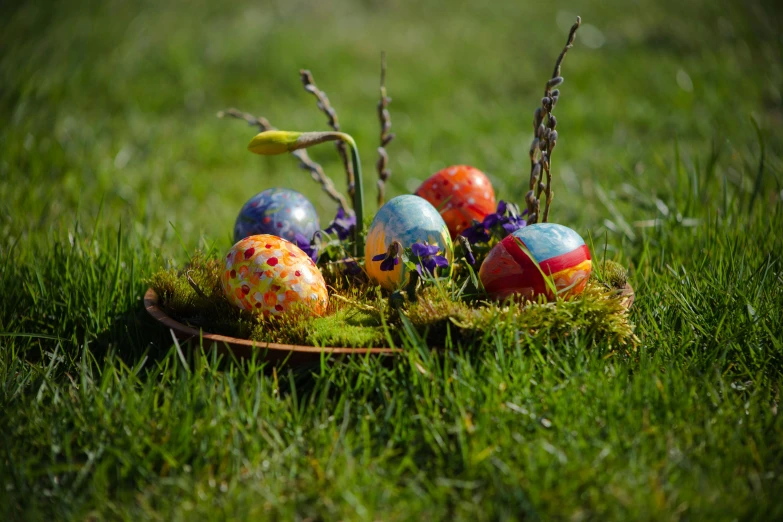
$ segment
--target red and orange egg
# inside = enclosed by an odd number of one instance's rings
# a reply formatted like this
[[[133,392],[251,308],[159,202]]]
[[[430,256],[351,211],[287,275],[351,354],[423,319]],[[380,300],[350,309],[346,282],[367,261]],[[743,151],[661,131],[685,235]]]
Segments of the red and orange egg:
[[[431,203],[440,213],[448,228],[452,238],[457,236],[460,232],[471,225],[473,220],[482,221],[485,216],[495,211],[496,207],[495,194],[491,182],[485,174],[476,168],[465,165],[458,165],[445,168],[437,172],[425,181],[414,193]]]

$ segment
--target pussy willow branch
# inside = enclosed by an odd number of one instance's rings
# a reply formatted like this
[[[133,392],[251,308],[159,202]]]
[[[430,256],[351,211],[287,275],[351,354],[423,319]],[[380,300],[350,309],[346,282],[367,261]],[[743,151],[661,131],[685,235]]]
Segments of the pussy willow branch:
[[[380,94],[380,99],[377,105],[377,112],[381,128],[380,133],[380,145],[378,148],[379,157],[376,166],[379,178],[377,184],[378,191],[377,200],[379,209],[383,205],[385,198],[385,184],[391,175],[391,171],[388,166],[389,160],[385,147],[394,139],[395,135],[390,133],[391,125],[391,119],[388,107],[391,102],[391,98],[387,96],[385,84],[386,68],[386,59],[385,52],[382,52],[381,59]]]
[[[321,165],[311,159],[306,150],[301,149],[291,152],[299,161],[301,168],[310,172],[312,179],[319,183],[324,191],[342,208],[347,211],[350,209],[344,196],[335,187],[333,182],[325,173]],[[233,108],[218,112],[218,117],[222,118],[226,117],[230,117],[246,121],[249,125],[257,127],[261,133],[262,132],[275,129],[268,120],[262,117],[256,117],[251,114]]]
[[[551,166],[551,156],[556,145],[558,135],[556,129],[557,121],[552,112],[559,98],[560,92],[556,87],[563,83],[563,79],[560,75],[562,63],[569,49],[573,47],[576,32],[581,24],[581,18],[577,17],[576,21],[570,29],[566,44],[557,59],[551,79],[547,81],[540,107],[536,109],[533,122],[534,136],[529,152],[531,164],[529,191],[525,197],[528,210],[528,223],[547,222],[553,195],[551,188],[552,181]],[[543,215],[541,215],[541,196],[543,192],[545,198]],[[546,174],[546,185],[542,180]]]
[[[339,132],[341,131],[338,117],[336,112],[331,105],[325,92],[319,89],[315,83],[312,73],[308,70],[300,70],[300,77],[306,91],[314,95],[316,99],[318,109],[322,111],[327,117],[328,124],[334,131]],[[355,188],[354,175],[354,171],[347,152],[345,143],[341,141],[337,141],[336,146],[344,167],[346,173],[347,183],[347,191],[350,197],[353,197]]]

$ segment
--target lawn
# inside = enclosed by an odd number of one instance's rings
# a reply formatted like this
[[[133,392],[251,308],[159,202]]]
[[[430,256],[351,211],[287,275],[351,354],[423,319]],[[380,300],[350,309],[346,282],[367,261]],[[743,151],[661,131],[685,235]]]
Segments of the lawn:
[[[483,2],[183,1],[0,3],[0,519],[533,520],[783,520],[783,415],[779,414],[783,376],[783,12],[774,1],[692,1]],[[578,230],[591,243],[594,257],[627,265],[637,298],[630,315],[639,344],[627,351],[578,333],[545,342],[502,323],[471,347],[444,340],[445,350],[432,350],[415,331],[404,335],[404,354],[389,362],[364,359],[274,371],[259,360],[236,361],[180,346],[144,312],[141,300],[150,277],[161,268],[184,265],[197,250],[227,251],[237,211],[250,196],[271,185],[295,188],[313,200],[325,225],[337,208],[291,157],[257,157],[245,149],[255,130],[241,122],[216,118],[217,111],[233,106],[266,117],[276,126],[293,130],[326,130],[326,121],[300,83],[298,69],[309,68],[363,152],[367,212],[374,215],[379,57],[386,51],[394,140],[390,145],[389,197],[411,192],[434,171],[452,164],[472,164],[490,175],[499,198],[521,202],[527,189],[530,121],[575,15],[584,23],[564,64],[562,94],[556,110],[560,137],[553,161],[555,199],[550,219]],[[343,191],[342,163],[330,146],[311,152]]]

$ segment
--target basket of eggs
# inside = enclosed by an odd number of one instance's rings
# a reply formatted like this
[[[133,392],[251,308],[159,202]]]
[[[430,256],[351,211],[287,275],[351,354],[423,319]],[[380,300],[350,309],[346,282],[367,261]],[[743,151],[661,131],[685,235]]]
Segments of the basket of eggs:
[[[474,166],[454,165],[435,172],[412,193],[385,200],[385,185],[391,174],[386,148],[393,139],[383,57],[378,112],[381,130],[378,150],[377,213],[365,221],[361,162],[355,140],[341,130],[336,113],[308,70],[299,71],[304,87],[327,117],[330,130],[318,132],[279,131],[266,120],[231,108],[218,115],[242,119],[259,130],[247,148],[258,155],[292,154],[337,205],[336,217],[323,229],[314,205],[298,192],[281,186],[260,191],[243,205],[234,225],[234,245],[226,252],[198,253],[185,268],[162,270],[152,276],[145,298],[145,309],[181,341],[195,342],[243,357],[255,355],[272,362],[301,363],[334,356],[385,356],[397,354],[419,341],[434,349],[467,346],[489,334],[500,336],[502,342],[518,342],[522,333],[525,338],[569,336],[579,329],[594,342],[605,340],[622,349],[632,349],[637,341],[627,314],[635,298],[624,267],[610,261],[595,264],[588,245],[578,231],[549,221],[552,199],[552,154],[557,142],[557,121],[553,113],[560,95],[561,62],[572,45],[581,21],[577,17],[535,112],[526,195],[522,205],[498,199],[490,178]],[[306,149],[327,142],[333,142],[345,166],[347,194],[340,193],[322,167],[308,156]]]

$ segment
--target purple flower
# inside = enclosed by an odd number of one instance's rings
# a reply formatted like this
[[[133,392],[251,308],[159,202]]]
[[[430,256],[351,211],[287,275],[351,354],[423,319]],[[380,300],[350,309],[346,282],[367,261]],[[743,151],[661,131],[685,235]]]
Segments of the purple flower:
[[[395,266],[399,264],[399,259],[401,255],[402,247],[398,241],[394,241],[389,247],[386,253],[382,253],[374,256],[371,261],[381,261],[380,270],[383,271],[394,271]]]
[[[504,220],[507,209],[507,205],[504,200],[500,200],[495,213],[491,213],[484,217],[483,224],[485,229],[491,229],[495,224],[500,223]]]
[[[510,234],[522,227],[526,226],[526,220],[521,217],[527,213],[527,209],[520,214],[518,206],[512,203],[503,208],[505,214],[507,210],[508,216],[503,218],[501,224],[506,233]],[[501,207],[499,203],[497,212],[500,213]],[[504,203],[502,200],[500,203]]]
[[[344,270],[347,274],[356,276],[362,273],[362,270],[358,263],[352,258],[345,258],[344,261],[345,261],[344,266]]]
[[[300,233],[295,233],[295,241],[298,247],[302,250],[316,263],[318,255],[318,250],[317,246],[310,241],[305,236]]]
[[[522,227],[526,226],[526,221],[520,217],[518,218],[511,218],[506,222],[501,225],[507,234],[510,234]]]
[[[500,233],[496,225],[500,225],[503,230],[502,237],[512,233],[520,228],[526,226],[526,222],[519,213],[518,207],[514,204],[500,200],[495,213],[488,214],[481,223],[475,220],[473,225],[464,230],[461,235],[467,239],[470,244],[483,243],[489,242],[493,230]]]
[[[419,243],[417,242],[412,245],[411,249],[413,254],[418,257],[432,256],[438,253],[439,249],[438,245],[429,245],[425,243]]]
[[[342,241],[349,238],[356,225],[356,216],[353,214],[346,214],[345,210],[340,206],[334,219],[328,227],[323,231],[329,234],[336,234],[338,238]]]
[[[383,271],[390,271],[394,270],[394,267],[399,264],[399,258],[395,257],[388,257],[387,254],[378,254],[371,259],[374,261],[381,261],[380,270]]]
[[[447,259],[442,256],[434,255],[436,256],[428,256],[427,258],[423,258],[421,262],[416,264],[416,269],[419,274],[422,275],[422,264],[425,270],[431,274],[434,274],[437,267],[448,267],[449,264]]]
[[[489,242],[490,237],[483,223],[474,220],[473,225],[465,229],[461,232],[461,236],[465,237],[468,240],[470,244],[483,243]]]
[[[411,250],[414,255],[419,258],[419,263],[416,264],[416,270],[420,276],[422,274],[422,269],[426,270],[430,274],[434,275],[437,267],[447,267],[449,263],[445,257],[438,255],[439,249],[438,245],[429,245],[425,243],[417,243],[412,244]]]

